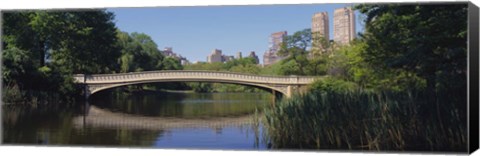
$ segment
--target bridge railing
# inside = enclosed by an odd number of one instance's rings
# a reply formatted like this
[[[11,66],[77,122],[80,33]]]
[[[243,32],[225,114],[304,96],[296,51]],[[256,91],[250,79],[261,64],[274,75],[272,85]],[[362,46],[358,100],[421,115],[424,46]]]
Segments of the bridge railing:
[[[88,75],[78,74],[74,76],[75,80],[79,83],[117,83],[121,82],[144,81],[149,81],[162,79],[177,80],[175,79],[184,80],[218,80],[239,81],[243,81],[260,83],[283,84],[307,84],[312,82],[319,77],[299,76],[275,76],[257,75],[241,73],[227,72],[210,71],[190,70],[167,70],[163,71],[157,71],[135,72],[129,73],[107,74],[100,74]]]

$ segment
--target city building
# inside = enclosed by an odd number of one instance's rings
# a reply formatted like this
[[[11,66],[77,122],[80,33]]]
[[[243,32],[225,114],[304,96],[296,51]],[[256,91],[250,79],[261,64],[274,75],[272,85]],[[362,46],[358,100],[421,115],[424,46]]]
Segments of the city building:
[[[351,7],[345,7],[343,8],[335,9],[334,13],[333,30],[335,44],[336,43],[341,45],[350,43],[355,37],[355,32],[356,34],[355,27],[355,16],[354,12]]]
[[[242,57],[242,52],[237,52],[236,59],[241,59]]]
[[[181,58],[183,59],[180,59],[182,65],[187,65],[191,63],[184,57]]]
[[[248,57],[254,58],[257,65],[258,63],[259,65],[259,59],[257,55],[256,56],[255,51],[251,51]]]
[[[234,59],[234,56],[229,56],[223,55],[221,50],[217,49],[214,49],[210,55],[208,56],[207,57],[207,61],[208,63],[221,62],[226,62],[230,61]]]
[[[173,52],[172,47],[165,47],[163,51],[162,50],[162,54],[166,57],[170,57],[174,58],[178,60],[180,60],[180,61],[182,65],[186,65],[189,64],[189,61],[184,57]]]
[[[173,52],[172,47],[165,47],[163,51],[162,50],[163,55],[167,57],[170,56],[175,56],[177,55]]]
[[[263,58],[263,64],[264,66],[272,64],[276,62],[277,61],[278,61],[277,57],[278,57],[276,54],[271,51],[268,51],[268,50],[264,53]]]
[[[329,34],[329,20],[328,13],[326,12],[318,12],[320,13],[315,13],[312,18],[312,26],[311,30],[312,34],[312,51],[318,51],[326,47],[321,43],[328,43],[329,39],[330,41]],[[327,42],[322,42],[321,38],[326,41]]]
[[[269,38],[269,46],[268,50],[264,53],[263,60],[264,60],[263,64],[265,65],[269,65],[275,63],[280,60],[284,58],[277,55],[277,54],[280,49],[281,44],[286,36],[287,36],[287,31],[282,31],[280,32],[272,33]]]
[[[326,12],[322,12],[318,13],[315,13],[312,18],[312,29],[311,27],[312,34],[317,34],[324,38],[328,41],[330,39],[329,36],[329,20],[328,13]]]
[[[210,63],[219,62],[223,62],[222,51],[218,49],[214,49],[210,55],[208,56],[207,57],[207,62]]]
[[[223,62],[226,62],[231,61],[235,59],[234,56],[224,56],[226,55],[222,56],[223,58]]]

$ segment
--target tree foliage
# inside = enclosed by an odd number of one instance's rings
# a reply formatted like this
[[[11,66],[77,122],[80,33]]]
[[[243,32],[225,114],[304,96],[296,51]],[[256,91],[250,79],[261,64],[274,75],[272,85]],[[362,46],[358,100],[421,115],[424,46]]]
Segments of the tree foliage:
[[[11,88],[17,88],[23,92],[52,92],[56,94],[76,94],[77,91],[73,82],[72,74],[91,74],[156,70],[175,70],[182,69],[180,61],[173,58],[165,59],[150,36],[142,33],[135,33],[131,34],[120,32],[115,26],[113,13],[102,10],[83,10],[81,11],[39,11],[7,12],[3,14],[3,33],[2,44],[5,49],[2,57],[3,61],[2,72],[4,87]]]
[[[280,75],[326,75],[326,57],[327,51],[331,50],[329,41],[326,41],[323,37],[316,35],[312,35],[311,29],[305,29],[296,32],[292,35],[287,35],[281,45],[278,55],[286,58],[281,61],[281,66]],[[317,47],[321,45],[326,49],[319,48]],[[313,44],[316,47],[312,47]]]
[[[61,94],[71,94],[75,92],[75,88],[71,75],[74,73],[102,73],[114,71],[117,67],[115,62],[120,53],[118,49],[114,44],[116,41],[116,29],[113,22],[114,14],[101,10],[86,10],[84,11],[36,11],[14,12],[5,12],[3,15],[4,20],[2,23],[4,36],[2,40],[2,44],[5,48],[2,59],[3,59],[2,73],[3,77],[4,87],[11,87],[30,92],[38,95],[42,92],[53,92]]]
[[[117,44],[121,50],[121,56],[118,60],[118,64],[120,65],[120,72],[136,72],[140,71],[163,70],[178,70],[183,68],[181,65],[179,60],[174,58],[165,57],[158,48],[156,44],[151,37],[143,33],[139,33],[135,32],[130,34],[125,32],[118,32],[117,35],[118,40]]]
[[[466,74],[467,8],[466,4],[417,5],[369,5],[360,5],[356,7],[360,12],[366,15],[366,24],[364,36],[366,43],[366,48],[362,56],[366,61],[380,68],[385,67],[395,69],[400,69],[414,73],[427,80],[427,88],[434,91],[437,85],[446,86],[448,81],[455,79],[465,79]],[[452,79],[444,81],[438,78],[442,75]],[[463,88],[465,85],[459,85]]]

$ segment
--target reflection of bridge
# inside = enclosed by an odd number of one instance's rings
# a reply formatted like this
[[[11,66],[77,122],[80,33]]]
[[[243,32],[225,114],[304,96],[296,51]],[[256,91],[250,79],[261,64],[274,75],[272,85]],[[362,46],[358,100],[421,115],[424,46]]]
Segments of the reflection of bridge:
[[[258,87],[266,89],[270,89],[281,93],[287,97],[291,96],[295,93],[302,92],[307,84],[312,83],[315,79],[315,77],[292,76],[264,76],[229,72],[207,71],[199,71],[177,70],[175,71],[153,71],[129,73],[107,74],[98,74],[88,75],[78,74],[74,76],[76,83],[82,84],[86,84],[87,97],[90,95],[102,90],[122,86],[136,84],[163,82],[212,82],[225,83],[238,84]]]

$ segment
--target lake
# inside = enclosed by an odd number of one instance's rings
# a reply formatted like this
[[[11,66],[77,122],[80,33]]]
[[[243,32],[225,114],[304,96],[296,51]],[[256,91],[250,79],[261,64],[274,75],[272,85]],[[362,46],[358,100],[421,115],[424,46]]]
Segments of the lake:
[[[195,149],[227,149],[250,150],[264,150],[268,148],[263,136],[262,127],[258,120],[263,108],[273,104],[272,94],[268,93],[204,93],[182,92],[165,92],[149,91],[129,93],[110,90],[97,93],[91,96],[88,102],[78,104],[74,107],[64,107],[60,104],[46,108],[42,107],[32,108],[13,104],[3,107],[3,143],[11,144],[81,146],[124,147]]]

